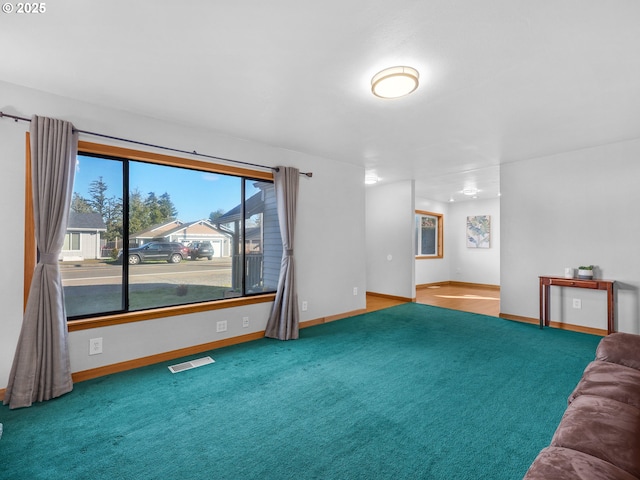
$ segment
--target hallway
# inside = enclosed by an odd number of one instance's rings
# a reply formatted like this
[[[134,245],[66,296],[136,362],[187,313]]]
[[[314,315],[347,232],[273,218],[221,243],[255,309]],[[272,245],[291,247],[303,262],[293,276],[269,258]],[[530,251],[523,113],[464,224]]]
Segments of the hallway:
[[[416,292],[416,303],[438,306],[451,309],[493,316],[498,316],[500,311],[500,292],[498,287],[487,286],[451,285],[435,285],[427,287],[418,288]],[[367,311],[373,311],[405,303],[403,301],[374,295],[367,295]]]

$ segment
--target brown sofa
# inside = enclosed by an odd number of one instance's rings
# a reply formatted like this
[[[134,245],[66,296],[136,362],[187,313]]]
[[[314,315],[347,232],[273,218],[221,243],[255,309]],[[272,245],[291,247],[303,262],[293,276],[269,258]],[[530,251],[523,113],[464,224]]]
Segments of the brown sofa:
[[[568,406],[552,439],[551,444],[540,452],[526,473],[524,480],[640,480],[640,335],[614,332],[601,340],[596,351],[596,359],[587,366],[580,381],[568,399]]]

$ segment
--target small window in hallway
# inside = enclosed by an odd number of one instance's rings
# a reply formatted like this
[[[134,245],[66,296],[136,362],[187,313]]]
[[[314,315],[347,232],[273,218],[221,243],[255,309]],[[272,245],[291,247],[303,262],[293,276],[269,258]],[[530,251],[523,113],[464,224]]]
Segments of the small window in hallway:
[[[443,215],[441,214],[417,210],[415,217],[415,255],[417,259],[443,258]]]

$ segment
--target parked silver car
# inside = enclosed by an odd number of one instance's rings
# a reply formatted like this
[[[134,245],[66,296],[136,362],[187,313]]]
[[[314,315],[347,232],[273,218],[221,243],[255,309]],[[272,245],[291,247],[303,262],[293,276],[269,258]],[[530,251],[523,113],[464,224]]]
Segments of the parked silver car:
[[[213,259],[214,253],[213,244],[209,241],[198,241],[192,242],[189,246],[189,256],[192,260],[196,260],[199,258],[205,257],[209,260]]]

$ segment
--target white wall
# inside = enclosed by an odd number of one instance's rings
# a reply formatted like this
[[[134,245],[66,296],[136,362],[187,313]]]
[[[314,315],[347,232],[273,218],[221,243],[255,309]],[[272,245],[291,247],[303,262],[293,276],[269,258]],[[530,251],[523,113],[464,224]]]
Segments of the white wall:
[[[415,288],[414,273],[415,263],[413,242],[414,238],[413,230],[415,205],[413,181],[401,181],[396,183],[368,186],[366,190],[366,217],[367,291],[406,298],[415,298]]]
[[[501,313],[535,318],[539,316],[538,275],[563,275],[565,267],[577,267],[582,264],[593,264],[599,267],[596,274],[602,278],[616,280],[618,287],[617,330],[633,333],[640,333],[640,307],[639,303],[640,275],[640,224],[638,220],[640,165],[640,140],[633,140],[503,165],[501,171]],[[606,297],[603,291],[551,287],[551,320],[606,330]],[[582,309],[572,309],[572,298],[581,298]]]
[[[500,252],[501,248],[500,233],[500,198],[492,199],[478,199],[450,204],[447,225],[444,232],[448,235],[445,244],[450,257],[450,279],[454,281],[492,285],[500,285]],[[466,224],[468,216],[478,216],[488,214],[491,218],[490,248],[467,248],[466,243]]]
[[[422,198],[416,198],[416,209],[430,212],[443,214],[444,234],[444,257],[440,259],[417,259],[415,269],[416,285],[420,285],[448,281],[454,281],[492,285],[500,285],[500,202],[499,198],[491,199],[480,199],[451,203],[444,203]],[[466,217],[478,215],[491,215],[491,246],[487,249],[474,249],[466,247]]]
[[[365,308],[366,273],[365,242],[365,218],[364,169],[350,165],[234,138],[203,129],[158,120],[88,104],[0,82],[0,110],[6,113],[28,117],[35,114],[69,120],[78,128],[183,149],[272,166],[281,165],[295,166],[304,171],[313,171],[313,179],[301,177],[295,248],[299,299],[308,301],[308,311],[300,313],[302,321],[340,314]],[[69,343],[72,368],[75,372],[257,331],[264,330],[270,303],[133,323],[70,333]],[[3,307],[3,316],[0,325],[0,388],[6,385],[22,321],[23,295],[23,253],[20,247],[24,229],[25,132],[29,129],[27,123],[1,119],[0,124],[0,160],[3,170],[0,180],[0,203],[5,206],[2,211],[3,224],[11,228],[14,253],[6,256],[0,274],[0,301]],[[88,338],[103,337],[103,355],[88,356]],[[216,320],[228,320],[228,332],[215,333]],[[251,327],[243,330],[241,323],[242,316],[250,316]],[[80,139],[96,142],[95,136]],[[353,287],[357,287],[359,295],[353,296]]]

